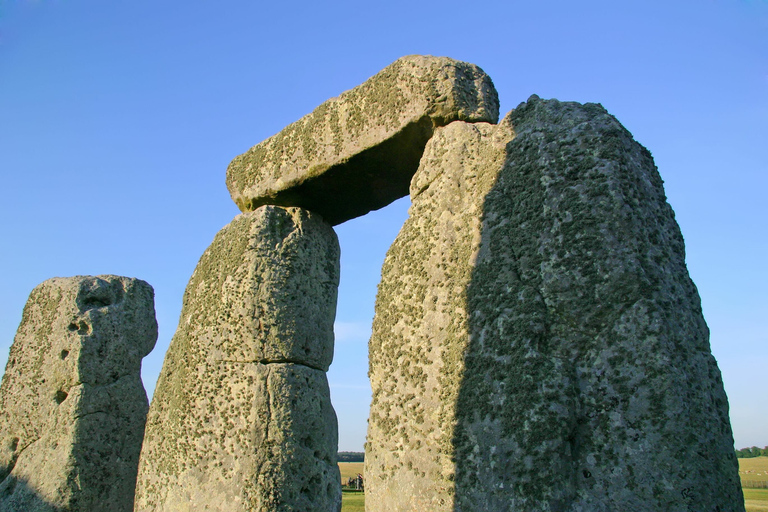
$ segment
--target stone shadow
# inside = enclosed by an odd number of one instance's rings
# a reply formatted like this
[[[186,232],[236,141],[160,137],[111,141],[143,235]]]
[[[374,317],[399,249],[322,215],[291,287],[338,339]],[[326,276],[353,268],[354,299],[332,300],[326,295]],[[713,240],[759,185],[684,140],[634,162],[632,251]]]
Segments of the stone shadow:
[[[455,510],[743,510],[726,400],[718,368],[711,354],[697,290],[687,274],[683,240],[650,153],[599,105],[544,101],[534,97],[509,114],[517,136],[506,147],[506,163],[484,201],[480,249],[466,293],[470,339],[464,357],[464,370],[457,400],[454,436]]]

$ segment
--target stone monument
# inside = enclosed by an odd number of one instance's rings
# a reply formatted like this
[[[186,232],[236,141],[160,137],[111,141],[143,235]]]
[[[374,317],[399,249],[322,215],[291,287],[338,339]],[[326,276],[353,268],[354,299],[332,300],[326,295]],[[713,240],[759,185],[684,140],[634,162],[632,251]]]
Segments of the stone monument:
[[[406,194],[425,145],[436,127],[458,120],[498,120],[498,98],[489,77],[476,66],[444,58],[413,56],[400,59],[365,83],[321,105],[315,111],[232,161],[226,177],[233,198],[244,212],[220,232],[201,259],[186,290],[179,327],[169,348],[150,409],[140,466],[135,511],[222,510],[328,511],[341,509],[341,488],[337,461],[337,427],[325,374],[333,356],[333,334],[340,259],[337,238],[331,226],[385,205]]]
[[[599,105],[546,101],[534,96],[507,115],[499,125],[456,122],[438,129],[428,144],[411,184],[411,213],[385,260],[370,345],[370,375],[373,392],[366,453],[367,511],[541,510],[576,511],[641,510],[645,511],[744,510],[725,395],[717,365],[711,355],[699,298],[685,266],[683,240],[649,152]]]
[[[337,510],[340,506],[340,475],[336,464],[337,426],[325,373],[333,357],[333,328],[339,272],[339,248],[334,230],[317,215],[301,209],[266,206],[240,215],[219,232],[199,263],[186,289],[179,327],[168,350],[151,406],[141,458],[135,510],[140,511],[210,510]]]
[[[328,511],[340,508],[340,484],[336,463],[337,429],[325,375],[331,361],[339,252],[332,226],[381,207],[411,192],[411,215],[385,259],[370,346],[370,375],[373,392],[366,453],[367,511],[478,511],[743,510],[726,398],[717,365],[711,355],[698,295],[685,266],[683,241],[651,156],[602,106],[529,98],[498,123],[498,97],[490,79],[479,67],[445,58],[410,56],[398,60],[365,83],[320,105],[316,110],[231,161],[226,184],[242,213],[219,233],[201,259],[185,293],[183,311],[151,407],[139,473],[135,511],[216,510]]]
[[[46,512],[51,511],[128,512],[132,510],[138,463],[148,405],[140,375],[141,361],[154,347],[157,335],[152,288],[145,281],[109,275],[49,279],[33,290],[25,307],[21,323],[12,346],[0,389],[0,510],[4,512]]]

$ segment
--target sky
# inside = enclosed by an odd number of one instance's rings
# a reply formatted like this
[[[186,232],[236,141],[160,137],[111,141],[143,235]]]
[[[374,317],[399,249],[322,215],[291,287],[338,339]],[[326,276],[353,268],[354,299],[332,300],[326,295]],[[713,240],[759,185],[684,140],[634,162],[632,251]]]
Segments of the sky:
[[[224,184],[229,160],[308,113],[325,100],[359,84],[401,56],[417,53],[444,56],[477,64],[491,76],[500,95],[502,116],[534,93],[543,98],[602,103],[653,155],[686,242],[688,269],[699,290],[715,356],[728,394],[736,448],[768,445],[768,217],[765,197],[768,181],[768,0],[489,1],[473,4],[456,1],[203,1],[0,0],[0,363],[3,369],[28,296],[34,286],[54,276],[113,274],[142,278],[154,287],[159,336],[155,350],[144,359],[142,376],[150,396],[178,321],[183,291],[200,256],[213,238],[238,212]],[[342,252],[334,361],[328,376],[339,425],[339,450],[363,451],[370,394],[367,376],[367,345],[381,263],[407,215],[407,197],[385,208],[337,226]]]

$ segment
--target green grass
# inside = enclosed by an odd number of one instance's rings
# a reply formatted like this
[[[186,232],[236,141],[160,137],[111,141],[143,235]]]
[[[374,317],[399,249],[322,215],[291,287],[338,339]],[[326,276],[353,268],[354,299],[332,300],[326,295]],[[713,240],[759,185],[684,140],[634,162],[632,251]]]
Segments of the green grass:
[[[365,507],[364,503],[365,501],[365,497],[364,493],[358,492],[343,492],[342,497],[342,512],[365,512]]]
[[[745,504],[746,512],[768,512],[768,489],[743,489],[745,500]]]
[[[752,500],[765,502],[768,506],[768,489],[748,489],[744,488],[743,490],[745,498],[745,500]]]

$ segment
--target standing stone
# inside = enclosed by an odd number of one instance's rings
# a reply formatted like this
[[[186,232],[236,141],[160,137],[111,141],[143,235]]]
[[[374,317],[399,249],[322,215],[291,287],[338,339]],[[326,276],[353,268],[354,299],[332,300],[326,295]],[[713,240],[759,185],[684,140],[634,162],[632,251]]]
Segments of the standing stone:
[[[596,512],[618,510],[671,511],[744,511],[724,389],[709,343],[698,294],[685,267],[683,241],[650,154],[600,105],[544,101],[534,96],[509,114],[498,126],[457,122],[438,130],[427,146],[411,187],[411,214],[385,260],[370,345],[370,373],[373,392],[366,453],[367,511],[494,511],[507,510]]]
[[[411,55],[398,60],[361,85],[323,103],[311,113],[234,159],[227,170],[227,186],[234,201],[243,212],[266,204],[301,207],[321,214],[326,221],[334,225],[382,207],[407,194],[410,180],[417,167],[425,145],[437,127],[455,120],[496,122],[498,118],[498,97],[490,78],[478,66],[443,57]]]
[[[10,353],[0,389],[0,510],[10,512],[56,511],[127,512],[132,510],[137,470],[148,404],[140,376],[141,361],[154,347],[157,335],[152,288],[145,281],[109,275],[93,277],[52,278],[32,290]]]
[[[337,427],[326,376],[333,354],[333,330],[339,274],[339,246],[334,230],[317,215],[302,209],[265,206],[237,217],[217,234],[211,246],[205,251],[186,289],[180,323],[167,354],[150,409],[140,463],[135,511],[321,511],[340,510],[341,501],[340,477],[337,462]]]

